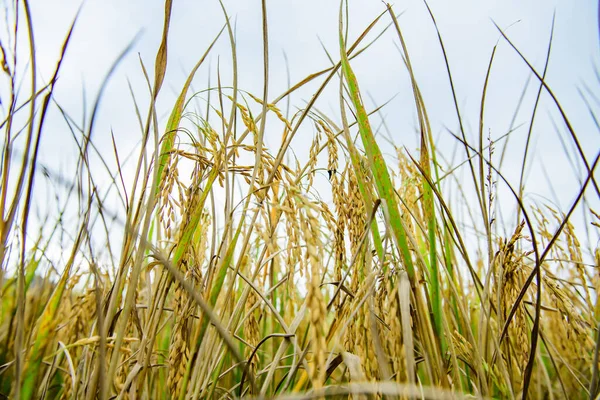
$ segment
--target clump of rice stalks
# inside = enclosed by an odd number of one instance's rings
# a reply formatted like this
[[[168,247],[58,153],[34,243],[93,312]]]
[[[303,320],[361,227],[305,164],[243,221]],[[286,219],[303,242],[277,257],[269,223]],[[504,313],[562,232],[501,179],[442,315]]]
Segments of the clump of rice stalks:
[[[579,205],[598,230],[600,215],[590,210],[583,194],[598,194],[594,173],[598,160],[578,155],[585,166],[573,207],[565,212],[527,203],[523,187],[515,191],[493,158],[498,141],[488,137],[488,148],[483,145],[483,115],[489,72],[483,90],[478,146],[469,144],[452,84],[451,88],[461,132],[455,136],[465,154],[440,151],[433,139],[427,109],[398,19],[390,5],[352,43],[346,32],[344,4],[340,10],[339,56],[332,66],[305,78],[277,97],[269,98],[269,35],[266,2],[262,1],[264,73],[263,96],[247,93],[239,85],[235,33],[224,8],[224,26],[188,76],[164,124],[157,104],[167,67],[167,44],[170,28],[172,1],[166,0],[162,43],[157,53],[153,80],[143,67],[153,96],[141,124],[141,145],[124,161],[115,145],[116,170],[107,178],[92,162],[94,117],[82,128],[73,176],[34,178],[41,167],[37,153],[56,81],[60,62],[48,87],[36,87],[35,40],[29,35],[32,87],[27,97],[18,91],[22,70],[1,40],[3,75],[8,82],[9,105],[0,126],[4,133],[0,195],[0,396],[14,398],[80,399],[345,398],[596,398],[599,391],[598,338],[600,249],[572,223],[573,212]],[[367,109],[353,67],[355,58],[370,48],[365,38],[373,32],[400,42],[417,115],[419,150],[384,144],[373,128],[377,110]],[[221,36],[229,40],[232,52],[232,81],[226,83],[218,70],[217,84],[189,94],[194,77]],[[40,201],[44,185],[68,190],[37,232],[30,205]],[[314,82],[319,85],[310,101],[289,118],[281,103]],[[503,184],[513,193],[518,225],[501,220],[497,194]],[[339,89],[339,114],[325,115],[316,105],[326,88]],[[32,24],[28,3],[24,2],[25,24]],[[115,210],[106,199],[114,195],[121,202]],[[113,154],[97,149],[104,165]],[[461,179],[461,169],[468,169],[472,181]],[[68,55],[69,32],[60,56]],[[538,75],[540,88],[550,92],[546,82]]]
[[[520,251],[518,246],[525,223],[521,222],[518,226],[510,239],[502,241],[498,244],[498,250],[495,256],[495,268],[497,276],[497,304],[501,314],[500,326],[506,323],[511,307],[515,304],[525,280],[527,269],[525,259],[532,251],[526,252]],[[528,322],[526,316],[525,306],[523,302],[518,308],[513,318],[512,324],[509,328],[509,337],[512,342],[504,344],[506,348],[503,352],[506,362],[514,372],[513,381],[517,381],[522,376],[526,365],[529,348]]]

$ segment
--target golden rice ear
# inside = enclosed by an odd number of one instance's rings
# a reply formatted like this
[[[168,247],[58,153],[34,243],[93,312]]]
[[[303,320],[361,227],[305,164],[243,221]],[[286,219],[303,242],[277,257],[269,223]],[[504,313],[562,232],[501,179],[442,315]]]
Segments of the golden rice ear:
[[[327,347],[325,330],[326,326],[327,313],[326,306],[321,290],[322,274],[323,274],[322,263],[323,251],[320,236],[321,229],[319,221],[315,213],[318,209],[303,197],[300,197],[302,204],[302,223],[301,227],[304,240],[306,244],[306,257],[310,266],[309,269],[310,272],[307,284],[307,291],[306,300],[308,307],[310,318],[310,326],[309,326],[313,359],[310,375],[311,383],[314,388],[320,388],[325,384],[326,368]]]

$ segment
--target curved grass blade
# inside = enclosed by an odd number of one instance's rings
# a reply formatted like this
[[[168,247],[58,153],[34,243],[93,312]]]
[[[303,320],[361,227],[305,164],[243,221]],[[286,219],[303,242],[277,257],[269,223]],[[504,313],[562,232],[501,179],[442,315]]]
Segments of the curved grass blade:
[[[406,237],[406,233],[402,223],[398,205],[395,197],[395,193],[387,167],[381,151],[374,137],[369,121],[368,116],[362,101],[357,79],[351,67],[348,59],[343,31],[342,9],[343,1],[340,7],[339,37],[340,45],[341,63],[343,75],[347,83],[353,105],[354,105],[360,134],[368,159],[370,168],[374,178],[378,193],[385,205],[387,206],[390,217],[391,229],[399,245],[400,252],[413,287],[414,289],[415,271]]]
[[[158,189],[160,180],[161,180],[164,169],[169,161],[170,156],[174,145],[176,134],[180,124],[184,107],[186,96],[193,79],[198,69],[203,63],[225,28],[225,24],[216,36],[200,59],[196,64],[190,73],[181,91],[171,112],[166,128],[165,134],[162,140],[162,147],[161,145],[158,167],[158,175],[159,179],[154,189],[155,193]]]

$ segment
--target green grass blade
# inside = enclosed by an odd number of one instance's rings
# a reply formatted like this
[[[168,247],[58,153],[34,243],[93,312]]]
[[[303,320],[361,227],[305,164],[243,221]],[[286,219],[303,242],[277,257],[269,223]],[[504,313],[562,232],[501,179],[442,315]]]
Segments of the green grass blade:
[[[373,134],[365,108],[362,101],[358,84],[357,79],[350,65],[346,51],[346,46],[343,33],[342,10],[340,7],[340,26],[339,35],[341,60],[343,76],[347,83],[353,105],[354,105],[361,138],[363,144],[368,158],[370,168],[373,175],[378,193],[388,209],[392,232],[397,242],[406,269],[414,288],[415,271],[407,241],[405,230],[402,223],[396,196],[385,160]]]
[[[208,55],[225,28],[225,25],[211,43],[203,55],[194,67],[188,76],[171,112],[170,116],[168,120],[160,151],[158,167],[158,174],[159,180],[154,190],[156,192],[162,179],[162,175],[165,168],[169,161],[171,152],[174,146],[176,134],[178,130],[181,121],[188,90],[197,71]]]

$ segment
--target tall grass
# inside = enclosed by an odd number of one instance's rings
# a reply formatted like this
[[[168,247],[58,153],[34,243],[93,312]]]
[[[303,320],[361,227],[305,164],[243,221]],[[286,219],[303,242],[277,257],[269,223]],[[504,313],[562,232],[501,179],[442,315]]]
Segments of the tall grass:
[[[118,163],[107,186],[101,186],[90,161],[99,95],[86,126],[79,131],[79,157],[71,179],[48,174],[46,180],[69,194],[37,234],[30,216],[32,204],[38,201],[42,166],[38,160],[48,108],[57,106],[52,97],[73,30],[66,37],[54,74],[47,85],[40,88],[29,2],[17,3],[27,27],[12,26],[12,34],[29,44],[30,68],[23,69],[14,49],[2,43],[4,81],[9,82],[2,123],[3,139],[0,197],[0,289],[0,396],[18,399],[47,398],[71,399],[202,398],[272,397],[283,398],[597,398],[600,249],[583,246],[570,218],[579,209],[598,230],[600,215],[589,207],[584,195],[600,195],[594,173],[600,154],[587,159],[571,122],[546,81],[502,30],[499,34],[527,64],[541,93],[549,94],[569,132],[575,163],[582,165],[579,190],[567,211],[525,202],[523,177],[529,155],[525,149],[519,186],[505,177],[493,153],[513,131],[494,141],[483,132],[487,89],[496,52],[492,52],[481,98],[478,138],[469,142],[442,36],[438,33],[460,129],[454,135],[461,148],[460,163],[450,162],[434,141],[426,101],[421,92],[399,19],[390,5],[352,42],[347,33],[348,4],[341,1],[339,19],[339,58],[330,54],[332,66],[307,76],[276,98],[269,86],[269,25],[266,1],[262,0],[263,90],[259,96],[238,87],[237,43],[227,10],[222,7],[225,24],[189,74],[163,127],[157,107],[169,59],[168,46],[172,1],[165,0],[163,33],[152,78],[142,63],[151,98],[145,114],[135,105],[141,126],[141,144],[126,162],[115,143],[113,154],[98,151],[102,162],[114,155]],[[366,36],[385,33],[398,41],[409,74],[417,120],[418,152],[380,142],[372,126],[381,108],[368,109],[352,61],[370,48]],[[190,87],[218,39],[231,43],[232,82],[218,81],[192,94]],[[498,186],[511,192],[517,223],[495,221]],[[290,117],[282,105],[296,90],[319,84],[310,101]],[[314,105],[327,87],[339,88],[339,115],[326,115]],[[292,150],[292,143],[302,126],[314,126],[314,137],[304,158]],[[117,194],[123,209],[116,211],[107,205],[108,193]],[[66,223],[62,217],[73,207],[78,207],[77,220]],[[50,249],[58,246],[66,256],[58,266]],[[30,94],[18,93],[21,80],[30,79]],[[266,134],[281,138],[279,147],[267,146]],[[460,168],[468,168],[469,182],[458,182]],[[462,203],[474,217],[471,226],[462,213]],[[206,112],[193,107],[200,97],[206,102]],[[110,218],[118,221],[118,230],[108,228]],[[315,179],[327,172],[327,185]],[[433,29],[439,29],[428,5]],[[73,234],[66,246],[63,232]]]

